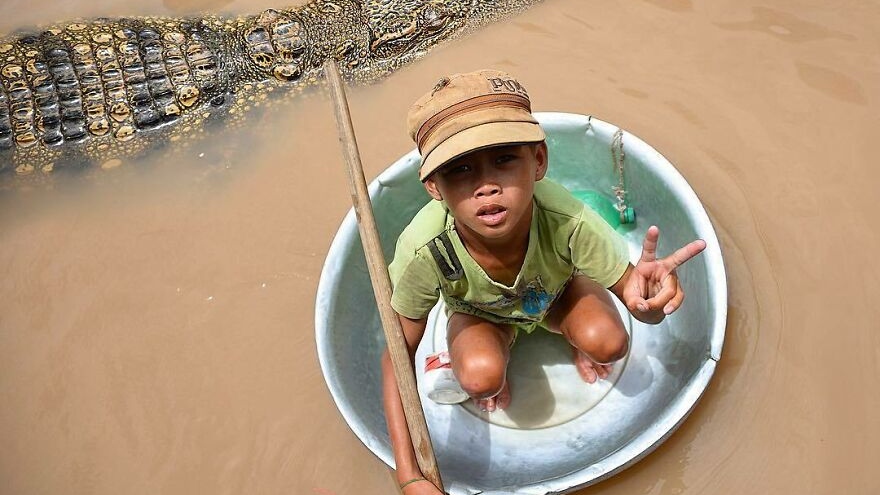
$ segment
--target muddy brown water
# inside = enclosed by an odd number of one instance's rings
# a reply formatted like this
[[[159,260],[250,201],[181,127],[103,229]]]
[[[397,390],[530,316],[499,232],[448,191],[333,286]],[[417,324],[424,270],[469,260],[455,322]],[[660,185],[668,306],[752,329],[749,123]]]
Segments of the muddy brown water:
[[[709,389],[689,419],[668,441],[637,465],[579,494],[776,493],[880,493],[880,372],[880,286],[876,150],[880,129],[880,6],[870,2],[737,2],[549,0],[520,16],[449,44],[378,84],[349,92],[368,179],[411,148],[403,124],[408,104],[444,74],[492,66],[517,74],[532,94],[535,108],[591,114],[626,128],[662,152],[682,172],[705,204],[720,238],[729,278],[729,319],[723,356]],[[206,140],[172,164],[165,160],[140,173],[117,168],[98,179],[55,191],[6,194],[0,201],[0,494],[187,494],[194,493],[377,494],[395,491],[385,468],[352,434],[333,405],[319,370],[313,337],[314,297],[324,256],[349,203],[329,99],[317,92],[257,117],[253,128]],[[35,23],[95,15],[182,14],[202,9],[253,12],[273,5],[267,1],[151,0],[145,2],[6,0],[0,7],[0,32]],[[231,142],[239,151],[221,158],[213,147]]]

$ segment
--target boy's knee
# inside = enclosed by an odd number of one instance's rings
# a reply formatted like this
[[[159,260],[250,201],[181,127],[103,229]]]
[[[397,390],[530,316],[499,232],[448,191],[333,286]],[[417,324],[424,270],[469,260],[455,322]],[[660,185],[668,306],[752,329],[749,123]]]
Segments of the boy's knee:
[[[607,337],[603,342],[599,356],[597,356],[598,362],[605,364],[615,362],[626,356],[629,348],[629,335],[624,331],[620,331],[611,336]]]
[[[617,326],[595,325],[590,325],[572,338],[573,344],[595,361],[602,364],[612,363],[621,359],[626,355],[629,349],[629,336],[625,330]]]
[[[463,390],[470,396],[474,398],[488,398],[497,394],[504,385],[506,369],[506,363],[487,357],[481,356],[477,357],[470,357],[466,360],[459,363],[454,363],[454,370],[457,378]]]

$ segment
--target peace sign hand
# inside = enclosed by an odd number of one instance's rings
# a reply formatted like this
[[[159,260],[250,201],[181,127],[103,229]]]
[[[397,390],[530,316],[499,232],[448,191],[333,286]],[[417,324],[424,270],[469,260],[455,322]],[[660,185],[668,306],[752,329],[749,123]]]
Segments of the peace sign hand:
[[[646,233],[641,256],[638,262],[630,272],[622,291],[621,299],[634,316],[653,322],[658,322],[679,308],[685,296],[678,279],[675,269],[704,250],[707,244],[701,239],[693,241],[680,248],[665,258],[657,259],[656,252],[659,236],[659,229],[655,226],[651,226]]]

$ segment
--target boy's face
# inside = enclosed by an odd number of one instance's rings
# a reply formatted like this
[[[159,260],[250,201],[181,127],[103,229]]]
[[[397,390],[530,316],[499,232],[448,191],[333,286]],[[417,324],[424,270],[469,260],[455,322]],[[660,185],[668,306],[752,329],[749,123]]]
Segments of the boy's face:
[[[476,151],[453,160],[431,175],[425,182],[425,188],[434,199],[445,201],[460,228],[487,240],[504,241],[523,229],[528,230],[531,220],[532,202],[535,182],[543,178],[547,168],[547,152],[546,143],[499,146]]]

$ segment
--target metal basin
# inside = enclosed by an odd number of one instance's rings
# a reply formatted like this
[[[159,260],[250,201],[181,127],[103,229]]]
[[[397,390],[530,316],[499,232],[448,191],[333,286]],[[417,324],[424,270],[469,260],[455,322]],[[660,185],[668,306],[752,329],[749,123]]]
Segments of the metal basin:
[[[661,228],[660,255],[696,238],[706,239],[707,250],[678,270],[688,297],[682,308],[658,326],[644,325],[623,313],[632,337],[630,353],[605,383],[590,387],[577,379],[566,343],[557,336],[538,331],[518,340],[511,357],[510,377],[514,400],[506,413],[481,414],[468,405],[440,406],[423,397],[423,405],[446,489],[453,495],[485,493],[563,494],[607,478],[645,456],[670,435],[692,410],[712,377],[723,343],[727,305],[726,280],[718,241],[703,206],[685,180],[663,156],[635,136],[623,132],[628,203],[636,210],[637,222],[618,229],[629,242],[633,259],[637,258],[646,229],[653,223]],[[349,212],[329,250],[318,289],[316,308],[316,338],[320,363],[331,394],[349,426],[364,444],[390,467],[394,463],[383,415],[380,362],[384,340],[353,212]],[[550,150],[549,176],[572,190],[595,190],[611,197],[611,188],[618,183],[610,149],[616,126],[580,115],[538,112],[537,117],[547,133]],[[414,150],[392,165],[369,186],[387,261],[392,259],[396,237],[428,198],[417,178],[418,156]],[[421,356],[445,345],[445,321],[436,307],[417,355]]]

